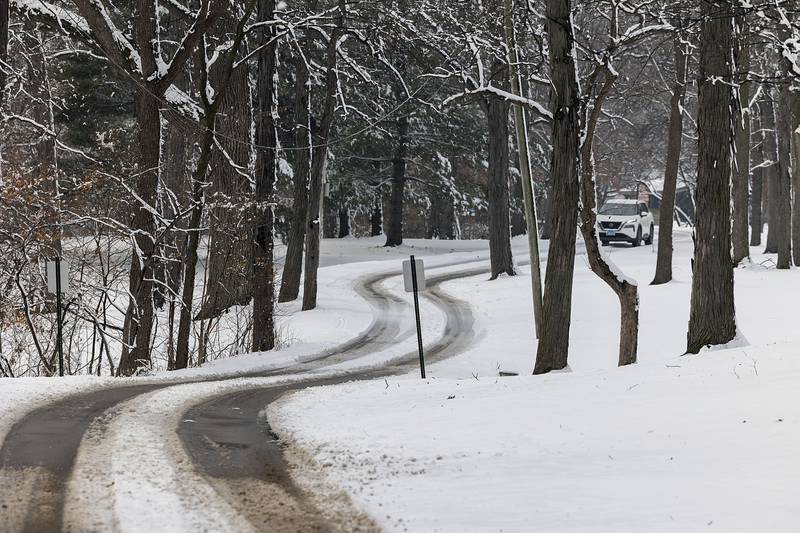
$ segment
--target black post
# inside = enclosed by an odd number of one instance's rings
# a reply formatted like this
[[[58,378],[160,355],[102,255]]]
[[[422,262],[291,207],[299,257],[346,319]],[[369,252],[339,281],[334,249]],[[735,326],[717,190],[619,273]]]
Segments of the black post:
[[[62,339],[62,335],[61,294],[62,290],[61,283],[61,261],[59,256],[56,256],[55,261],[56,304],[57,322],[57,347],[59,359],[59,374],[62,378],[64,375],[64,363]]]
[[[415,309],[418,345],[420,364],[421,378],[425,379],[426,375],[421,330],[420,314],[419,309],[418,288],[414,255],[410,256],[411,275],[412,279],[413,293]]]

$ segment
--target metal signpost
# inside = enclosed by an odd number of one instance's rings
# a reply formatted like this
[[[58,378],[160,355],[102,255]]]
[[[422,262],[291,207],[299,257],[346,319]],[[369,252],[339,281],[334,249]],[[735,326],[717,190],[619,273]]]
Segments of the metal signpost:
[[[59,360],[59,375],[64,377],[64,368],[63,345],[62,339],[63,334],[61,306],[62,308],[62,291],[63,287],[68,285],[68,264],[61,261],[60,257],[57,256],[54,261],[47,262],[47,275],[48,291],[56,295],[57,341],[57,348]]]
[[[420,318],[418,294],[419,290],[425,290],[426,286],[424,270],[424,261],[415,259],[414,255],[411,255],[409,261],[404,261],[403,266],[404,284],[406,292],[413,292],[416,321],[421,376],[423,379],[426,377]]]

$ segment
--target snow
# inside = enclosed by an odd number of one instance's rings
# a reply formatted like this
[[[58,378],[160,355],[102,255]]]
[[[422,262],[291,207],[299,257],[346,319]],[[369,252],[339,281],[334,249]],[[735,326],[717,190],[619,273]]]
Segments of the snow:
[[[526,275],[489,281],[478,277],[445,282],[444,291],[470,301],[476,311],[480,333],[474,346],[458,357],[430,366],[427,381],[408,376],[304,390],[287,397],[268,409],[272,428],[293,448],[313,458],[322,478],[344,490],[387,531],[699,531],[795,531],[800,508],[792,490],[800,472],[795,450],[800,434],[800,412],[795,385],[800,378],[800,333],[794,325],[792,301],[800,286],[800,273],[756,266],[735,271],[740,347],[704,352],[698,356],[684,356],[691,280],[691,240],[688,233],[676,232],[675,282],[650,287],[656,258],[652,248],[610,248],[618,264],[640,282],[640,364],[616,369],[619,311],[615,295],[589,271],[585,258],[576,262],[569,373],[531,376],[535,346]],[[520,373],[520,377],[498,377],[500,370]],[[764,259],[754,255],[754,266]]]

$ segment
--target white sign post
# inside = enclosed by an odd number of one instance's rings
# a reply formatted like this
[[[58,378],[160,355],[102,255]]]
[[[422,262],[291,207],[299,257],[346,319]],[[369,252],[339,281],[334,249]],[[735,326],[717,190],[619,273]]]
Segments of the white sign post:
[[[47,284],[49,293],[56,295],[60,292],[58,289],[60,284],[62,292],[68,285],[68,281],[69,263],[59,260],[57,261],[48,261],[46,265],[47,269]],[[56,278],[56,271],[60,269],[60,275],[58,281]],[[57,262],[59,266],[57,268]]]
[[[421,328],[418,295],[418,290],[425,290],[426,286],[424,270],[424,261],[415,259],[414,255],[410,255],[410,260],[403,262],[404,283],[406,292],[413,292],[416,320],[421,377],[426,378]]]
[[[63,329],[61,307],[62,307],[61,298],[64,288],[68,287],[68,275],[69,267],[68,263],[61,261],[60,257],[56,257],[54,261],[47,261],[47,276],[48,292],[56,295],[57,333],[57,347],[59,359],[59,372],[60,376],[64,377],[64,368],[63,345],[62,339],[63,333]]]

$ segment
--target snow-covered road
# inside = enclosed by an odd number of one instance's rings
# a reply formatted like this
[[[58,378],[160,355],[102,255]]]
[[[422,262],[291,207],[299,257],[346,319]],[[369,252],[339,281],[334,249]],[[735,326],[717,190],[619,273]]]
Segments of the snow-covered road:
[[[209,397],[223,403],[227,395],[256,391],[247,407],[235,409],[251,443],[257,442],[254,466],[261,460],[260,450],[269,445],[257,415],[284,386],[302,387],[304,382],[334,377],[338,382],[370,372],[373,378],[380,373],[407,372],[416,355],[407,297],[400,292],[396,266],[387,270],[385,262],[364,263],[327,269],[328,285],[349,287],[362,297],[370,308],[370,322],[364,329],[362,320],[347,316],[338,321],[339,335],[331,335],[331,327],[321,327],[330,338],[349,339],[337,348],[326,348],[311,354],[309,348],[325,347],[312,341],[288,349],[268,366],[252,357],[242,359],[239,366],[221,365],[164,379],[127,380],[99,390],[80,394],[32,410],[11,428],[0,450],[3,519],[9,529],[46,530],[66,528],[76,530],[106,529],[144,530],[159,524],[169,530],[195,530],[215,523],[222,529],[262,528],[267,518],[274,529],[277,516],[263,507],[263,498],[239,498],[240,491],[254,495],[257,486],[266,491],[262,471],[243,475],[233,459],[229,477],[235,480],[237,489],[211,481],[220,477],[204,468],[203,453],[193,442],[213,451],[249,450],[249,444],[237,448],[235,430],[218,432],[216,442],[205,432],[190,431],[192,419],[181,414],[195,405],[212,406]],[[463,252],[429,260],[432,269],[445,271],[438,280],[434,274],[422,311],[427,318],[424,333],[432,356],[439,359],[456,353],[457,340],[468,338],[472,329],[468,306],[436,289],[437,283],[482,272],[486,267],[459,267],[466,263],[482,262],[485,253]],[[272,494],[288,494],[274,510],[281,508],[286,530],[297,530],[299,517],[307,517],[309,526],[324,520],[283,475]],[[230,453],[217,453],[209,464],[220,466],[220,458],[234,459]],[[348,520],[335,523],[351,523],[359,513],[354,511]],[[313,327],[319,317],[305,316]],[[341,309],[352,315],[350,302]],[[346,298],[339,302],[322,302],[340,306]],[[189,453],[180,452],[182,443]],[[175,385],[176,378],[186,384]],[[377,273],[364,276],[370,269]]]

